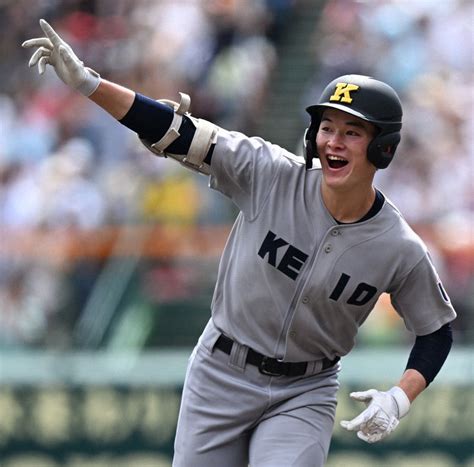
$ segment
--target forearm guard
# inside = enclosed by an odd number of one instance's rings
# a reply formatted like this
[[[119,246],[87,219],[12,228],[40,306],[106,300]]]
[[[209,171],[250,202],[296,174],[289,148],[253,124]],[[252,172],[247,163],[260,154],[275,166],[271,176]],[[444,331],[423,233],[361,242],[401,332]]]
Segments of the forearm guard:
[[[212,145],[216,141],[218,130],[217,126],[205,120],[192,117],[189,111],[191,100],[188,94],[179,92],[181,98],[179,103],[169,100],[162,99],[158,101],[170,107],[174,110],[174,116],[170,126],[165,134],[159,141],[152,143],[144,139],[139,139],[148,149],[158,156],[163,157],[169,157],[177,161],[186,167],[206,175],[210,175],[210,166],[204,161]],[[188,117],[195,127],[195,132],[187,154],[176,154],[166,150],[180,135],[179,130],[184,116]]]

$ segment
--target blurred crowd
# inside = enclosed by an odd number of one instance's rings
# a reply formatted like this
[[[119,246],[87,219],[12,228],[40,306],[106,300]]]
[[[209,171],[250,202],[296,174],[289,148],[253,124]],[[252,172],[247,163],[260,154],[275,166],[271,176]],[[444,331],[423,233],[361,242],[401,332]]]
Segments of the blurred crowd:
[[[14,0],[0,2],[0,122],[0,224],[7,246],[24,230],[54,234],[58,229],[93,232],[106,226],[132,224],[213,225],[230,224],[236,212],[226,200],[208,190],[206,178],[182,169],[178,164],[150,156],[133,134],[81,96],[72,92],[49,69],[42,78],[26,67],[31,53],[19,47],[24,40],[41,35],[38,18],[46,18],[86,64],[105,77],[154,98],[178,99],[178,90],[192,95],[192,113],[227,128],[253,134],[255,123],[265,104],[279,60],[279,43],[292,26],[292,12],[309,2],[322,9],[314,28],[314,36],[303,46],[317,71],[302,98],[301,107],[316,100],[323,86],[336,75],[353,72],[373,75],[393,85],[401,94],[405,110],[403,141],[391,169],[378,173],[378,184],[425,237],[460,315],[459,335],[464,343],[474,336],[473,220],[474,192],[472,179],[474,162],[473,139],[473,4],[468,0],[381,0],[376,2],[351,0],[184,0]],[[0,346],[74,346],[71,335],[103,264],[85,265],[83,261],[59,265],[4,248],[0,257]],[[302,132],[308,120],[302,114]]]

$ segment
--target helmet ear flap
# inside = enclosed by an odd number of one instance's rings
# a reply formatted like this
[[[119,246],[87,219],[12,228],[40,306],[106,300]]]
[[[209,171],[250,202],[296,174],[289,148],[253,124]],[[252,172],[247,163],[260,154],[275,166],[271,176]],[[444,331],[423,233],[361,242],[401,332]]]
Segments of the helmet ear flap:
[[[310,126],[306,130],[304,136],[304,149],[305,153],[306,169],[312,168],[312,158],[318,158],[317,150],[316,145],[316,140],[317,130],[319,126],[319,121],[317,125],[312,122]]]
[[[381,169],[387,168],[394,156],[396,148],[400,141],[401,137],[400,132],[391,132],[393,133],[383,134],[375,137],[370,143],[367,150],[367,158],[376,168]]]

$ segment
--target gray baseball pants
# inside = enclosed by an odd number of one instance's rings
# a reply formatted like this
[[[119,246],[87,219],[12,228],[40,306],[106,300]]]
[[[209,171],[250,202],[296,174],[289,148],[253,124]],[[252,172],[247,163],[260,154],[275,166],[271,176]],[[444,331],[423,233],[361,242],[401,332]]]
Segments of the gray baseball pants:
[[[256,366],[245,364],[247,347],[234,344],[231,356],[213,347],[220,334],[213,324],[211,319],[201,337],[190,358],[184,385],[176,435],[173,467],[245,467],[249,465],[255,467],[322,467],[327,458],[336,410],[336,395],[339,385],[337,378],[340,367],[339,363],[323,371],[317,371],[317,365],[310,366],[305,375],[296,377],[262,375]]]

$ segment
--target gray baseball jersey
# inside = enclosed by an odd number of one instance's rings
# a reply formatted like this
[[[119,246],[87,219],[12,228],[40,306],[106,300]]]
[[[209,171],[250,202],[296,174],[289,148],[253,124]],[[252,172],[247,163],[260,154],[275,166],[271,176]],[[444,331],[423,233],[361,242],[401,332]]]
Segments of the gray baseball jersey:
[[[241,209],[222,255],[212,306],[214,324],[225,334],[263,354],[289,361],[307,361],[346,355],[352,349],[359,326],[364,322],[381,294],[389,292],[393,304],[408,329],[418,336],[433,332],[456,316],[423,242],[408,225],[394,205],[387,198],[380,212],[366,221],[352,224],[337,224],[323,204],[320,189],[322,174],[320,169],[305,170],[304,161],[280,147],[258,138],[250,138],[237,132],[221,130],[212,158],[210,186],[230,198]]]

